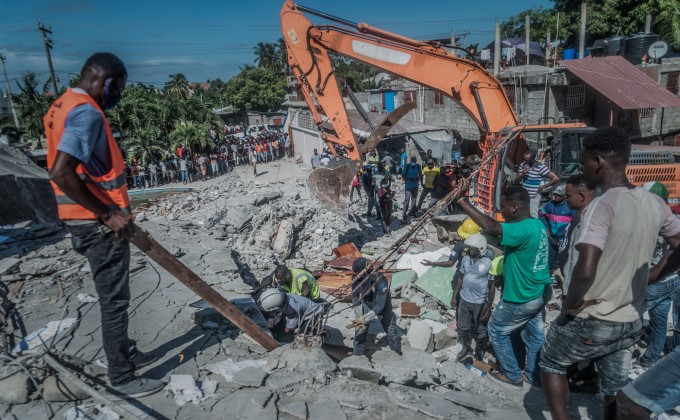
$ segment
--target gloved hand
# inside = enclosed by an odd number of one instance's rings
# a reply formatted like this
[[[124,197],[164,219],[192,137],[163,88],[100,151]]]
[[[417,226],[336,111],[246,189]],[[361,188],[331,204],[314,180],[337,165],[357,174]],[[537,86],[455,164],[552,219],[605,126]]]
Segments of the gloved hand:
[[[376,315],[374,311],[372,310],[368,312],[363,316],[364,325],[376,318]]]
[[[363,315],[362,316],[355,319],[349,324],[345,327],[348,329],[352,328],[356,329],[363,328],[366,326]]]

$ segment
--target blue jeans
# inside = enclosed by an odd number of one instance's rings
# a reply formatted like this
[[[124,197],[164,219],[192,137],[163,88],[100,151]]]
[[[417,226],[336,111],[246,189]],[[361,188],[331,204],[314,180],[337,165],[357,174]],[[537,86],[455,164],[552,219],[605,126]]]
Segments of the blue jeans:
[[[459,164],[461,159],[461,152],[459,151],[452,151],[451,154],[452,162],[454,162],[457,164]]]
[[[183,182],[188,182],[187,170],[180,170],[180,181]]]
[[[655,362],[659,359],[665,343],[668,318],[669,311],[674,298],[680,288],[680,276],[675,274],[648,286],[647,291],[647,311],[649,312],[650,324],[652,331],[647,350],[641,359],[646,362]]]
[[[522,329],[521,338],[525,345],[527,358],[525,368],[525,375],[534,383],[540,383],[540,373],[538,369],[538,361],[539,353],[544,341],[545,304],[550,298],[553,291],[549,283],[545,288],[543,296],[522,304],[512,303],[501,300],[494,310],[488,325],[488,333],[502,371],[511,381],[521,381],[521,370],[513,348],[511,336],[515,331]]]
[[[648,370],[624,387],[621,391],[633,401],[637,404],[644,407],[656,415],[671,410],[680,404],[680,348],[676,348],[674,351],[663,358]]]

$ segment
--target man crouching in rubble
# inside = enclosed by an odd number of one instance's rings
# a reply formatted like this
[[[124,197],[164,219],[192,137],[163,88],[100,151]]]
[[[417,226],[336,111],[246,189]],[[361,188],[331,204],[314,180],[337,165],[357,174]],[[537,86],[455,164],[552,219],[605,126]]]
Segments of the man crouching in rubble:
[[[355,333],[353,349],[353,355],[359,356],[364,355],[366,338],[368,334],[368,326],[373,319],[378,318],[387,336],[389,347],[401,356],[401,339],[396,324],[396,317],[392,310],[390,291],[387,280],[382,273],[376,272],[367,277],[357,277],[368,265],[368,260],[364,258],[357,258],[351,267],[354,273],[352,284],[352,304],[357,317],[351,324],[355,329]]]
[[[133,398],[149,395],[162,389],[164,385],[161,381],[135,376],[134,370],[157,361],[158,355],[135,350],[133,341],[128,338],[128,311],[130,297],[129,278],[130,249],[126,238],[133,233],[130,204],[126,187],[125,164],[103,111],[112,108],[119,102],[126,83],[127,71],[119,58],[109,53],[96,53],[89,58],[82,69],[78,86],[68,90],[52,104],[44,118],[44,126],[48,144],[48,167],[58,207],[59,216],[66,224],[71,234],[74,249],[88,258],[100,304],[103,348],[106,355],[110,385],[117,393]]]

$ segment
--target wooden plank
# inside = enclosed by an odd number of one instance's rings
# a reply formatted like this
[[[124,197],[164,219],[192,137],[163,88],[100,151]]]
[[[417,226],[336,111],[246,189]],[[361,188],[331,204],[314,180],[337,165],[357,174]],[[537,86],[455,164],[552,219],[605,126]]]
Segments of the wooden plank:
[[[149,233],[134,225],[135,232],[129,240],[133,244],[153,260],[187,286],[207,303],[266,349],[270,351],[278,347],[278,342],[263,330],[259,326],[205,282],[174,256],[153,239]]]
[[[333,249],[332,251],[337,258],[345,256],[353,257],[357,258],[361,257],[361,253],[352,242],[345,244]]]

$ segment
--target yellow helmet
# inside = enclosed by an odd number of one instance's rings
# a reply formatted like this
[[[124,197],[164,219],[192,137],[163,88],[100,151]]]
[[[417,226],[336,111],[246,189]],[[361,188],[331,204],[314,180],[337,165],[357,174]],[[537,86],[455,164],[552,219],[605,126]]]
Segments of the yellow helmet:
[[[490,268],[489,273],[490,275],[499,276],[503,275],[504,271],[504,256],[498,256],[492,261],[491,270]]]
[[[471,234],[477,234],[482,232],[482,230],[471,218],[467,217],[458,229],[457,232],[460,237],[464,239],[468,238]]]

